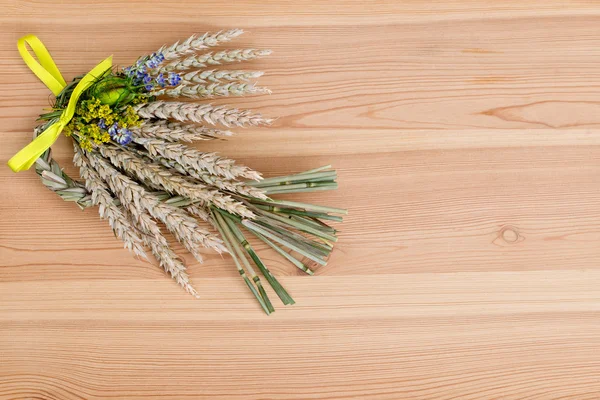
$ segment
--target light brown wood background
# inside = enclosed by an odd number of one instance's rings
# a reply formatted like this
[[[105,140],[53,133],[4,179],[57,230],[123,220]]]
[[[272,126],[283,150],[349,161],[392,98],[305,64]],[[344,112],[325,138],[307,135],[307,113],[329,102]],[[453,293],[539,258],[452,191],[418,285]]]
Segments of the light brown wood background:
[[[136,2],[132,1],[4,1],[0,1],[0,304],[0,398],[77,399],[389,399],[599,399],[600,395],[600,2],[590,1],[239,1]],[[117,64],[126,65],[140,55],[195,32],[241,27],[249,32],[231,46],[273,48],[273,56],[245,67],[268,71],[262,81],[274,94],[228,101],[279,118],[272,128],[243,130],[234,140],[206,145],[270,175],[332,163],[339,172],[339,191],[294,197],[350,209],[330,264],[313,277],[301,276],[271,253],[261,252],[298,303],[266,317],[251,297],[230,260],[209,254],[203,266],[187,258],[201,301],[186,295],[154,265],[133,259],[92,209],[82,212],[43,188],[33,171],[13,174],[4,165],[8,158],[29,141],[36,117],[49,102],[49,91],[26,69],[15,48],[16,39],[29,32],[39,35],[68,79],[89,69],[112,52]],[[69,142],[63,137],[55,146],[55,156],[71,173]]]

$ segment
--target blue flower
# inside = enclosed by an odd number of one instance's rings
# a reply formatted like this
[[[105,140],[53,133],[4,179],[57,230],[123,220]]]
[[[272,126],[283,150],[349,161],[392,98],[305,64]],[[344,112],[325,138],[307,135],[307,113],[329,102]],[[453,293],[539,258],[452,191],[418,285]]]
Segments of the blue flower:
[[[100,119],[98,123],[97,122],[98,127],[100,127],[102,129],[107,129],[107,126],[104,119]]]
[[[149,71],[154,70],[166,59],[162,53],[153,53],[153,54],[137,60],[135,64],[129,67],[124,68],[123,71],[128,77],[132,79],[132,83],[137,86],[143,84],[147,91],[153,90],[154,86],[153,79],[157,81],[155,82],[163,88],[165,85],[165,77],[163,76],[154,77],[148,73]],[[182,79],[176,74],[172,74],[173,76],[169,75],[169,81],[170,85],[176,85]]]
[[[159,64],[163,62],[165,58],[163,54],[161,53],[155,53],[154,55],[153,53],[153,58],[157,64]]]
[[[111,128],[108,128],[108,132],[111,138],[114,139],[118,132],[117,133],[118,128],[118,124],[116,123],[114,123],[114,124],[109,127]]]
[[[181,78],[178,74],[171,72],[170,72],[168,76],[168,81],[169,85],[174,86],[178,85],[180,83],[181,79]]]
[[[164,74],[159,74],[155,79],[156,83],[161,87],[165,87],[166,84]]]
[[[115,123],[107,130],[112,140],[122,145],[125,145],[131,142],[132,138],[132,133],[129,129],[125,128],[119,128],[117,123]]]
[[[132,141],[132,133],[129,129],[125,128],[122,128],[118,129],[117,133],[113,139],[122,145],[126,145]]]
[[[153,69],[157,67],[158,66],[158,62],[156,58],[155,59],[155,54],[153,54],[150,59],[147,60],[145,64],[148,68]]]
[[[160,53],[153,53],[145,63],[146,66],[151,69],[154,69],[158,67],[163,60],[164,62],[164,56]]]

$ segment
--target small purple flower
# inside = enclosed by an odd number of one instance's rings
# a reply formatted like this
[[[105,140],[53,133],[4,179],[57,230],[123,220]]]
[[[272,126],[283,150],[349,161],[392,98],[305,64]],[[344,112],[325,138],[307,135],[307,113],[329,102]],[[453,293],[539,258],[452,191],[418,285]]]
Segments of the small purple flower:
[[[161,87],[165,87],[166,84],[164,74],[159,74],[155,79],[156,83]]]
[[[122,145],[125,145],[131,142],[132,138],[132,133],[129,129],[125,128],[119,128],[117,123],[115,123],[107,130],[112,140]]]
[[[146,62],[146,66],[151,69],[157,68],[159,64],[164,60],[164,56],[161,55],[163,54],[159,54],[153,53],[150,57]]]
[[[155,53],[152,53],[145,62],[145,65],[149,67],[154,63],[154,61]]]
[[[100,119],[98,123],[97,122],[98,127],[100,127],[102,129],[107,129],[107,126],[104,119]]]
[[[166,59],[162,53],[153,53],[153,54],[137,60],[135,64],[122,70],[130,79],[131,77],[133,85],[142,85],[149,91],[153,89],[155,84],[153,80],[162,87],[166,85],[164,76],[159,76],[155,78],[148,73],[149,71],[154,70]],[[173,76],[169,75],[169,81],[170,85],[176,85],[181,79],[177,74],[173,74]]]
[[[164,60],[165,59],[163,54],[161,53],[155,53],[153,56],[153,60],[156,62],[157,66],[163,62]]]
[[[113,139],[114,141],[116,134],[117,136],[118,125],[119,124],[115,123],[114,124],[109,127],[111,128],[108,128],[108,132],[112,140]]]
[[[117,130],[117,133],[113,139],[117,142],[122,145],[126,145],[131,142],[132,138],[132,133],[129,129],[125,128],[121,128]]]
[[[181,80],[181,78],[177,73],[169,72],[168,78],[168,82],[170,86],[175,86],[179,84]]]

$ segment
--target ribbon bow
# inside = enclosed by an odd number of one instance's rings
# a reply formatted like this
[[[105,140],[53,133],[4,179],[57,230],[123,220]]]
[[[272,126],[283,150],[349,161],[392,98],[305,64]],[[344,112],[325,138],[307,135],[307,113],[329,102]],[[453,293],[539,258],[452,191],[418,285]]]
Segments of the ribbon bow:
[[[30,143],[13,156],[8,162],[8,166],[15,172],[29,169],[35,162],[57,139],[64,128],[70,121],[74,115],[77,102],[82,93],[100,76],[106,71],[112,67],[112,55],[97,65],[78,82],[72,93],[67,106],[63,111],[57,121],[50,126]],[[35,35],[26,35],[18,40],[17,44],[20,55],[31,70],[56,96],[66,87],[66,83],[48,51],[41,41]],[[38,58],[39,63],[29,52],[25,44],[28,44]]]

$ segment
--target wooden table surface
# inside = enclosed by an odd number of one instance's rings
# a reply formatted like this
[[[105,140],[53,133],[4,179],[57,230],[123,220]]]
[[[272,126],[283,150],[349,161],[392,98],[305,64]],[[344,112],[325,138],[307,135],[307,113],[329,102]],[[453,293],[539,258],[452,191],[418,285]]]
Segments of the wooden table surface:
[[[181,291],[157,266],[132,258],[93,209],[81,212],[43,187],[34,171],[14,174],[3,166],[0,175],[0,398],[7,399],[304,399],[599,399],[600,391],[600,3],[591,1],[284,1],[198,2],[68,1],[54,2],[1,0],[0,5],[0,164],[28,142],[37,116],[51,99],[49,92],[24,65],[16,50],[16,39],[31,32],[43,39],[67,79],[87,71],[111,52],[119,65],[131,63],[137,56],[194,33],[238,27],[249,31],[227,48],[242,46],[273,49],[273,56],[244,66],[268,72],[260,82],[273,90],[273,95],[232,99],[227,102],[280,118],[271,128],[245,130],[232,140],[204,145],[273,176],[330,163],[339,171],[340,190],[292,197],[347,208],[351,212],[341,226],[340,240],[327,267],[319,269],[314,277],[302,276],[265,248],[260,251],[298,303],[265,317],[229,260],[210,253],[202,266],[187,258],[192,278],[202,297],[199,301]],[[68,172],[74,173],[68,140],[62,137],[54,147],[55,155]]]

